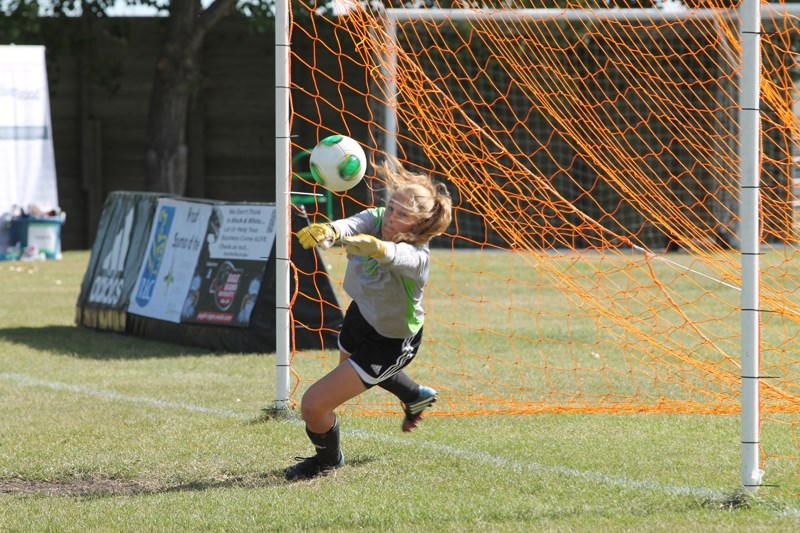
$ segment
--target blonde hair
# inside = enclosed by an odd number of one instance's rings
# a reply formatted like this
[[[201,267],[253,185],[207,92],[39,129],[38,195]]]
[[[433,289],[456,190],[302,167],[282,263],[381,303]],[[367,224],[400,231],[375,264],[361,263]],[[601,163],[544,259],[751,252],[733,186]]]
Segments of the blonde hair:
[[[426,243],[446,230],[452,219],[452,201],[446,186],[442,183],[434,182],[431,177],[425,174],[411,172],[404,168],[396,158],[392,157],[375,167],[377,172],[385,181],[390,194],[390,200],[397,192],[402,192],[407,201],[403,202],[403,206],[416,221],[409,232],[397,234],[393,240],[397,242],[404,242],[417,245]]]

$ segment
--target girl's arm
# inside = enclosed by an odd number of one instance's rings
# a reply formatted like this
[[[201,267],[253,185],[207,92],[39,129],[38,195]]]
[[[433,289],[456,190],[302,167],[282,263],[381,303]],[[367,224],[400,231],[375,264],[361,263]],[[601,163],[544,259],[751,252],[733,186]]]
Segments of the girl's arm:
[[[406,277],[421,278],[427,270],[429,258],[429,250],[427,245],[418,247],[405,243],[398,243],[383,241],[372,235],[360,234],[343,238],[345,249],[348,254],[369,257],[390,269]]]

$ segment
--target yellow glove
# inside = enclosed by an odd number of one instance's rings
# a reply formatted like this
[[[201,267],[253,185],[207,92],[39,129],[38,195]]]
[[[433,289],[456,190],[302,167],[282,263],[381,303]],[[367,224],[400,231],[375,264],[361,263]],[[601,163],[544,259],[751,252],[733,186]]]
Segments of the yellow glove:
[[[383,241],[371,235],[365,234],[360,234],[355,236],[345,237],[343,240],[346,252],[351,255],[368,256],[377,260],[383,259],[387,254],[386,246]]]
[[[330,248],[339,237],[339,233],[336,228],[329,224],[312,224],[298,231],[297,236],[300,243],[304,249],[308,249],[314,246],[319,246],[324,249]]]

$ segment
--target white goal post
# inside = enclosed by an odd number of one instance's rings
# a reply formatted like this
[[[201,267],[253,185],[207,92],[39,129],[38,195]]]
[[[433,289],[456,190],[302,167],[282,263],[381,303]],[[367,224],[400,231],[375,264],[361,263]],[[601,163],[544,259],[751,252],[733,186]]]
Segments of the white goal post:
[[[275,258],[276,290],[276,335],[275,358],[276,372],[274,410],[278,412],[286,412],[290,407],[289,397],[290,391],[290,342],[291,338],[290,299],[290,258],[291,220],[290,212],[291,206],[289,184],[291,180],[291,157],[290,126],[291,122],[290,95],[290,13],[291,5],[290,0],[278,0],[276,4],[275,25],[275,147],[276,161],[275,184],[276,224]]]

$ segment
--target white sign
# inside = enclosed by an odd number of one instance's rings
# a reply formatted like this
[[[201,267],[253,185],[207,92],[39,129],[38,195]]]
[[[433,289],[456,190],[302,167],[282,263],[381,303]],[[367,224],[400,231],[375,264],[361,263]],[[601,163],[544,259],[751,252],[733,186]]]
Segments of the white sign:
[[[275,238],[275,231],[276,211],[275,206],[261,205],[223,205],[215,207],[219,213],[220,223],[219,234],[209,245],[209,256],[213,259],[230,259],[266,261],[269,257]]]
[[[172,322],[179,323],[181,318],[181,310],[189,290],[200,253],[204,246],[209,220],[213,206],[206,204],[192,203],[169,199],[160,199],[157,206],[151,234],[144,259],[129,303],[128,312],[139,315]]]
[[[49,96],[44,46],[0,46],[0,214],[10,212],[14,204],[27,210],[29,205],[35,204],[47,210],[58,207],[58,199]]]

